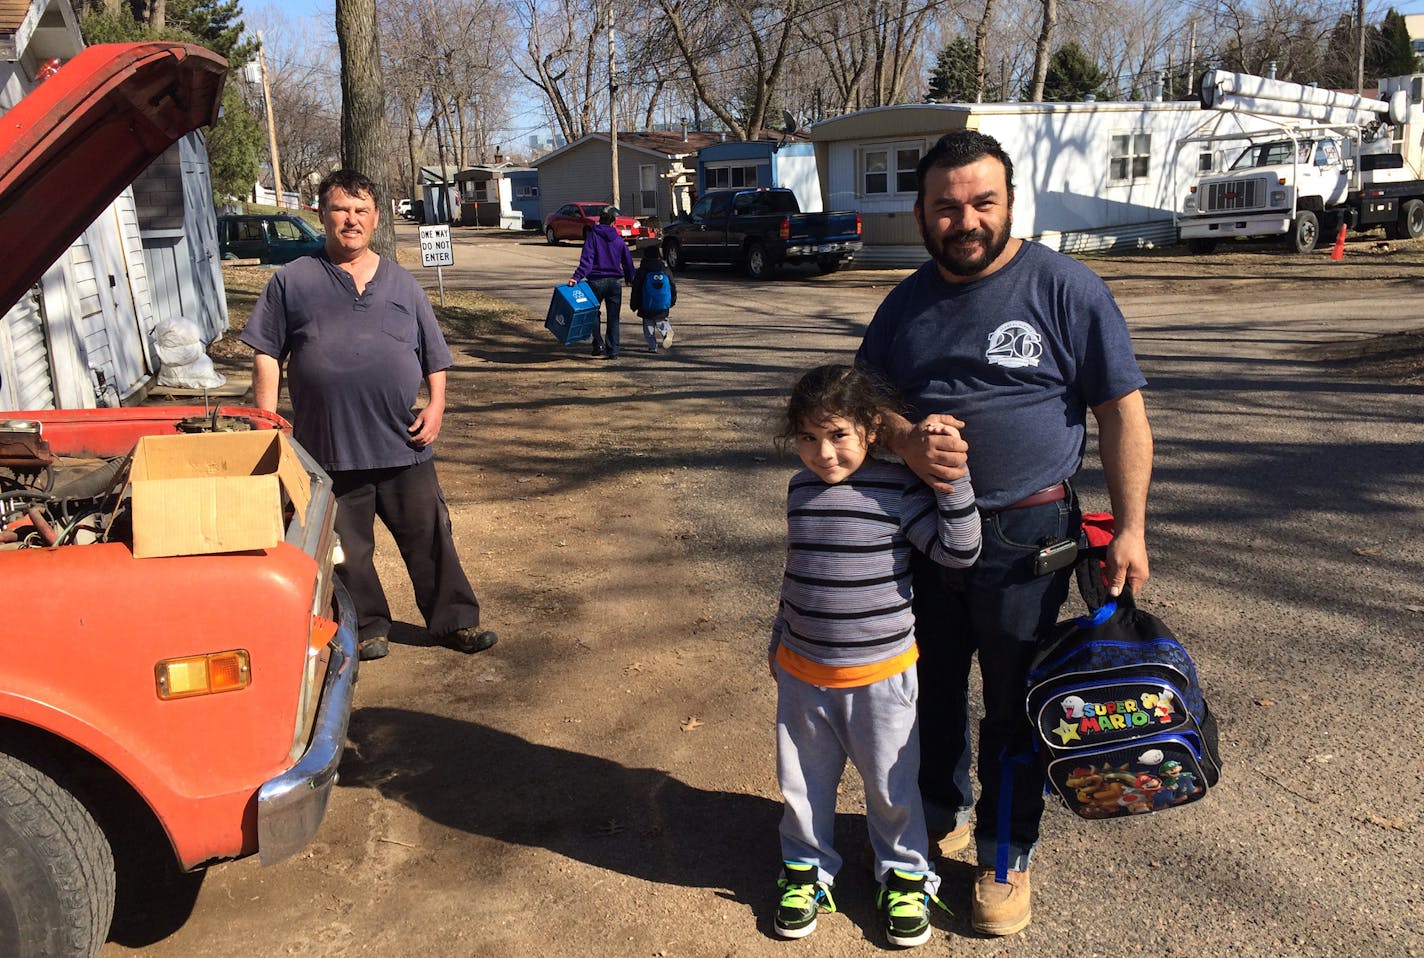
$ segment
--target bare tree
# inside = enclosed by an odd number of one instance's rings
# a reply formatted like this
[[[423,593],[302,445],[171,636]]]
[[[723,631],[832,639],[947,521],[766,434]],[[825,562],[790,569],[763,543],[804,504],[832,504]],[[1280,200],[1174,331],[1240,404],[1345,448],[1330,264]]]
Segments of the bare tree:
[[[597,91],[607,84],[596,84],[597,42],[602,20],[595,0],[516,0],[516,27],[524,32],[528,61],[516,63],[519,73],[539,89],[547,103],[551,123],[568,143],[591,131],[602,120],[597,107]]]
[[[738,139],[752,139],[759,137],[768,123],[768,116],[796,29],[801,0],[658,0],[696,96]]]
[[[249,26],[263,33],[276,135],[284,181],[310,201],[315,180],[338,164],[341,156],[339,75],[323,66],[332,61],[335,51],[327,40],[319,39],[317,33],[293,22],[285,12],[273,7],[266,7],[250,20]]]
[[[335,27],[341,59],[341,88],[342,94],[341,135],[343,167],[362,171],[373,179],[378,187],[377,206],[383,210],[389,206],[389,143],[387,132],[384,89],[378,38],[375,0],[335,0]],[[394,232],[391,215],[381,217],[372,245],[379,254],[393,258],[395,253]]]
[[[983,102],[988,73],[986,58],[986,43],[994,6],[994,0],[985,0],[981,16],[976,21],[973,40],[975,63],[975,102]]]
[[[1034,61],[1031,85],[1028,98],[1030,102],[1038,102],[1042,100],[1049,61],[1052,52],[1051,45],[1057,17],[1057,0],[1042,0],[1042,8],[1041,25],[1035,49]]]

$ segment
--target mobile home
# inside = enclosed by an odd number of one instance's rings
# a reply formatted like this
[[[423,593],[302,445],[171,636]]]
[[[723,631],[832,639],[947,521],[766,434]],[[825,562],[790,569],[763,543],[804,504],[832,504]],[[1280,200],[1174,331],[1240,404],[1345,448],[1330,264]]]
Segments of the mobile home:
[[[926,258],[912,210],[916,197],[915,166],[941,135],[957,129],[976,129],[997,139],[1014,163],[1013,236],[1033,239],[1065,252],[1088,252],[1176,243],[1173,214],[1188,190],[1199,163],[1211,163],[1211,157],[1176,157],[1177,143],[1209,118],[1196,101],[951,104],[919,104],[874,108],[819,122],[811,131],[823,193],[830,208],[861,211],[865,245],[855,261],[860,265],[914,266]]]

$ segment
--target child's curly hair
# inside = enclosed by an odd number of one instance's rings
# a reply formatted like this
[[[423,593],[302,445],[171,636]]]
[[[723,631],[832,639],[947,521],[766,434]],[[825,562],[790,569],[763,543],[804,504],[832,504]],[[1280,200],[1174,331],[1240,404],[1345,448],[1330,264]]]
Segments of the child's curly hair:
[[[782,433],[777,438],[777,446],[784,451],[787,445],[792,444],[805,422],[819,422],[830,416],[837,416],[852,422],[867,436],[877,429],[884,411],[899,411],[899,405],[888,388],[876,378],[862,369],[847,364],[826,364],[812,369],[803,374],[793,387],[787,403]]]

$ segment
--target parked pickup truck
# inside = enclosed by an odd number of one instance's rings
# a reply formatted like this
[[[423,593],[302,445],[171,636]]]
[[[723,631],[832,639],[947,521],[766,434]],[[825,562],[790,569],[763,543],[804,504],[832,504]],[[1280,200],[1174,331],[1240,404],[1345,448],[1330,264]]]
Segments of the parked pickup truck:
[[[788,189],[759,188],[712,190],[698,198],[690,214],[683,214],[663,230],[663,257],[674,270],[681,270],[687,263],[700,262],[741,264],[750,276],[757,279],[769,278],[782,263],[814,262],[824,272],[832,272],[846,264],[861,247],[862,222],[858,212],[801,213],[794,193]]]
[[[152,903],[157,889],[214,862],[256,854],[267,864],[292,855],[311,839],[322,820],[344,746],[357,667],[354,611],[332,570],[339,560],[332,481],[290,436],[284,419],[254,408],[135,407],[0,412],[0,576],[11,599],[0,641],[0,956],[95,956],[105,941],[116,908]],[[5,114],[0,151],[0,313],[10,308],[135,175],[179,136],[215,119],[227,63],[204,49],[177,43],[89,46]],[[247,462],[232,458],[234,449],[261,454]]]

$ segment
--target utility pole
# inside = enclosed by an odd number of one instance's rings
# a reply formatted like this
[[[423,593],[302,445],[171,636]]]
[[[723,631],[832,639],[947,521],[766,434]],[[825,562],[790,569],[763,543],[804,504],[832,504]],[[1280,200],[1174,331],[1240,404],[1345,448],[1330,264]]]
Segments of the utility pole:
[[[608,48],[611,174],[612,179],[611,202],[614,207],[620,207],[618,137],[618,118],[616,100],[618,88],[615,54],[615,33],[613,17],[613,1],[609,0],[608,9]]]
[[[1365,0],[1357,0],[1356,20],[1357,24],[1357,56],[1355,90],[1356,95],[1362,94],[1364,88],[1365,36]]]
[[[273,174],[276,204],[280,209],[285,206],[273,111],[262,35],[259,30],[256,35],[258,44],[258,56],[267,123],[270,157]]]

